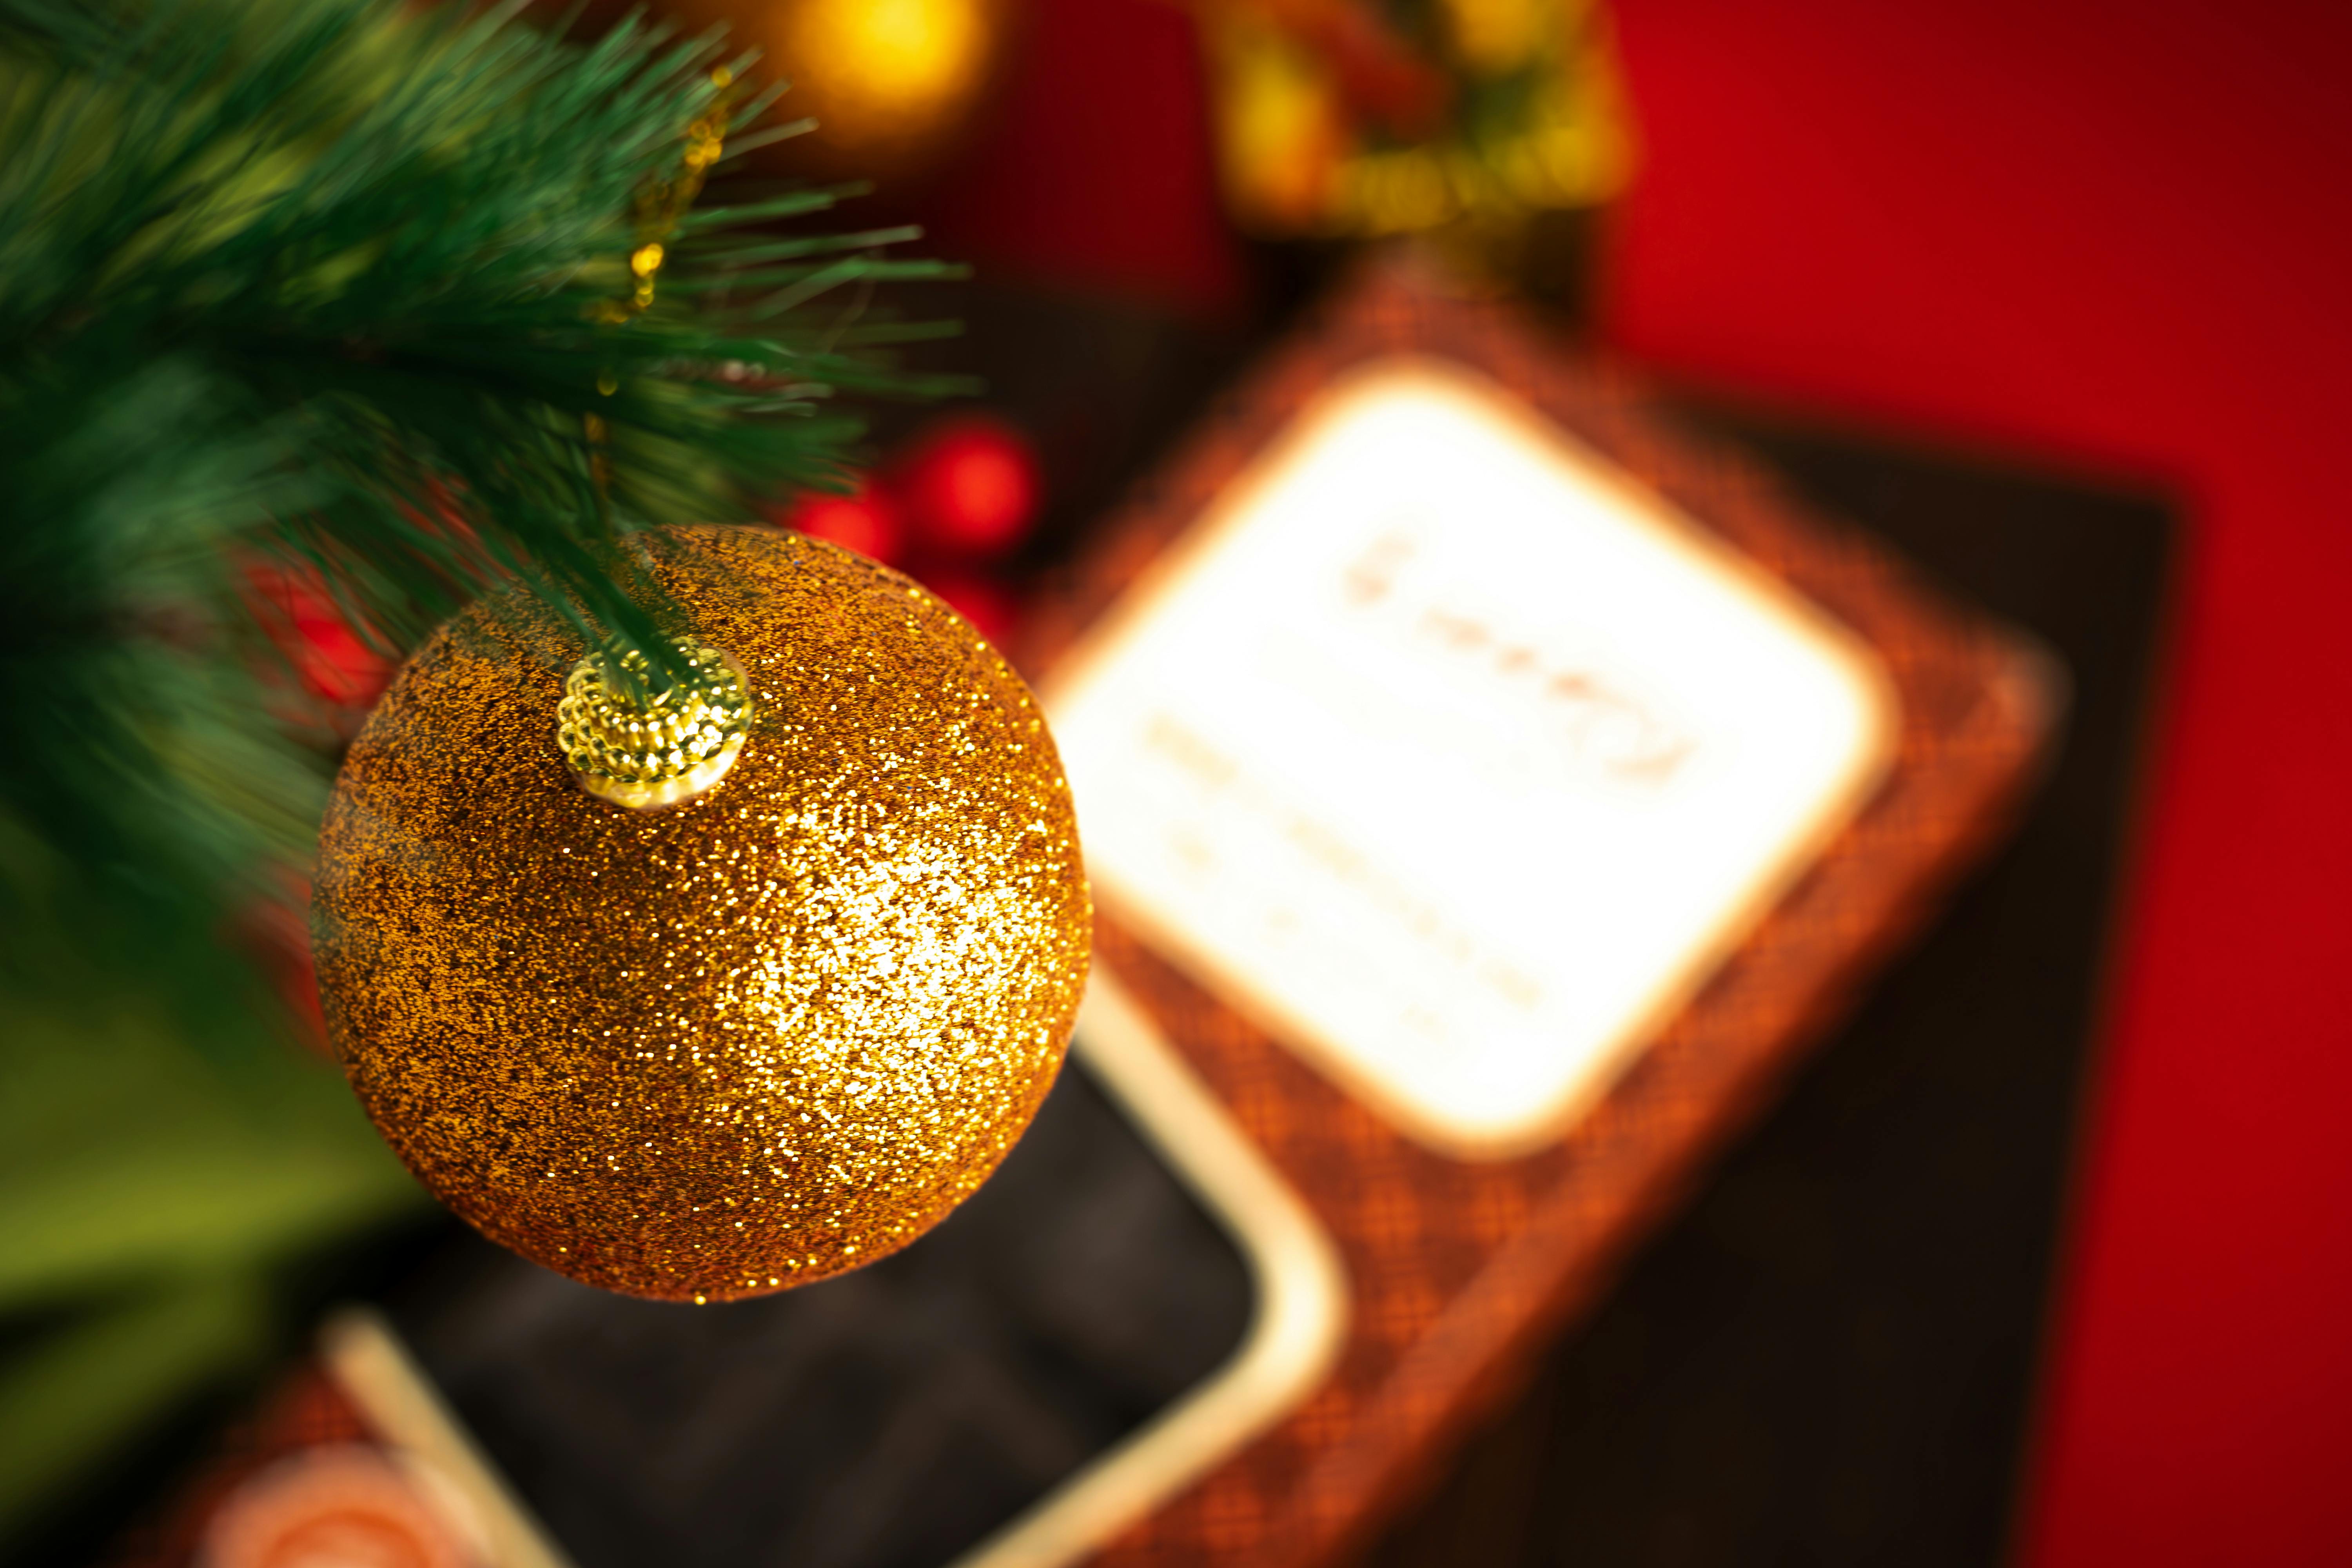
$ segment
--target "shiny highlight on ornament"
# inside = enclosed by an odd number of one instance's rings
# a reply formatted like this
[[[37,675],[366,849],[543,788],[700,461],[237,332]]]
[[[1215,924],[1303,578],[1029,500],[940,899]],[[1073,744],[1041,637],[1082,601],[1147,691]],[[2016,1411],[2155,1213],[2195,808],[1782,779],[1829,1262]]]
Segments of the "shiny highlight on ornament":
[[[644,655],[632,651],[618,659],[644,695],[638,699],[614,679],[605,654],[591,655],[573,667],[557,710],[557,742],[581,787],[598,797],[635,810],[670,805],[700,794],[726,776],[744,744],[753,710],[742,669],[722,651],[680,640],[677,647],[692,673],[679,683],[650,690],[652,674]]]

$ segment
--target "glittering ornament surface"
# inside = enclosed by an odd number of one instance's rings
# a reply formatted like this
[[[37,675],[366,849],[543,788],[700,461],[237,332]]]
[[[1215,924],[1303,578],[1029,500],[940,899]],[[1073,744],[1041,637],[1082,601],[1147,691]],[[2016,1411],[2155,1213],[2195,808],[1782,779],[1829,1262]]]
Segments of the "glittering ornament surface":
[[[728,654],[750,684],[749,736],[726,774],[698,795],[661,810],[628,810],[583,790],[557,742],[555,714],[581,647],[479,607],[438,632],[397,677],[349,754],[323,831],[314,916],[322,994],[335,1046],[366,1109],[394,1149],[444,1201],[488,1237],[577,1279],[637,1295],[705,1300],[766,1292],[853,1268],[910,1242],[977,1187],[1013,1145],[1052,1084],[1086,979],[1091,918],[1068,791],[1039,710],[1011,668],[943,605],[902,577],[823,542],[768,530],[699,529],[658,537],[656,573],[694,617],[693,640]]]

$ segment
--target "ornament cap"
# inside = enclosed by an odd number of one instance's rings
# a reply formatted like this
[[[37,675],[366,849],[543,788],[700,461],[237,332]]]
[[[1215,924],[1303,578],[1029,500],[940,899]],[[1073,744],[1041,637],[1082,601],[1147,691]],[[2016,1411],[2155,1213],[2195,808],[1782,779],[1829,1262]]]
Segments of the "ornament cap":
[[[575,779],[587,793],[621,806],[643,810],[677,804],[709,790],[726,775],[748,738],[752,705],[744,671],[722,650],[681,638],[676,644],[692,675],[667,688],[650,689],[650,668],[642,653],[591,653],[571,669],[558,710],[556,740]],[[614,662],[636,678],[637,687],[651,693],[639,700],[612,679]]]

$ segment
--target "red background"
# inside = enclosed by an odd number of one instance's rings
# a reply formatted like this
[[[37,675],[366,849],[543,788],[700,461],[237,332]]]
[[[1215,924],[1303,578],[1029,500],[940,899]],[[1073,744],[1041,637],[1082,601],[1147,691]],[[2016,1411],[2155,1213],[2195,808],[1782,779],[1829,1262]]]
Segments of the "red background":
[[[2081,0],[1617,0],[1615,10],[1646,157],[1612,245],[1601,319],[1612,344],[1678,375],[2162,481],[2190,509],[2188,558],[2097,1078],[2089,1100],[2021,1525],[2031,1565],[2352,1563],[2352,966],[2343,895],[2352,881],[2352,530],[2342,501],[2352,415],[2352,6]],[[1149,295],[1212,315],[1238,308],[1244,275],[1215,213],[1198,73],[1183,15],[1150,0],[1039,0],[1003,120],[957,184],[938,240],[996,271]]]

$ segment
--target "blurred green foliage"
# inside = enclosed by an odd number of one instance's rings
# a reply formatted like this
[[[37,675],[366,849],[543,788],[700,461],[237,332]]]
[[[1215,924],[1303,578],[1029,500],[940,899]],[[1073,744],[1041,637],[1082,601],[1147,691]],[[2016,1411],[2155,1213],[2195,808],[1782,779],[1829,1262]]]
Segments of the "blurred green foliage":
[[[141,998],[92,994],[73,1006],[7,1009],[8,1046],[0,1058],[0,1321],[27,1327],[0,1368],[0,1538],[158,1412],[277,1345],[289,1329],[271,1285],[289,1258],[421,1204],[423,1194],[369,1130],[337,1073],[295,1049],[256,1050],[230,1064],[189,1049],[177,1022]]]

